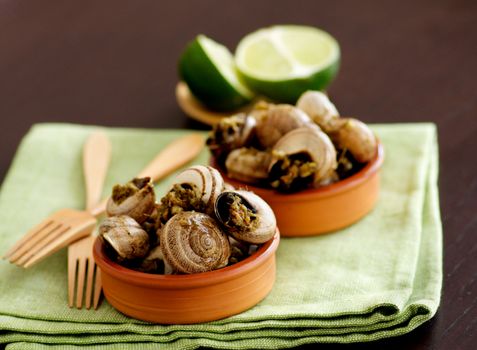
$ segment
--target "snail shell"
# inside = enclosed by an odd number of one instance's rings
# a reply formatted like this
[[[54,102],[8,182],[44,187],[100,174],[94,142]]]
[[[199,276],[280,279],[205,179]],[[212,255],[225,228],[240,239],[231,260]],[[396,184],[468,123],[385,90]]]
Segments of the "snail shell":
[[[106,214],[109,216],[113,216],[126,215],[131,217],[139,223],[144,222],[151,215],[155,208],[155,195],[152,180],[148,177],[143,178],[135,178],[124,185],[115,185],[113,188],[112,195],[107,203]]]
[[[230,117],[221,119],[217,124],[215,124],[207,139],[206,143],[212,153],[219,161],[232,150],[247,145],[253,139],[255,130],[256,123],[256,119],[243,113],[238,114]]]
[[[334,104],[330,101],[327,95],[319,91],[308,91],[303,93],[299,99],[296,104],[297,108],[303,111],[318,125],[326,132],[330,129],[329,124],[331,120],[339,117],[339,113],[336,108]]]
[[[166,262],[164,260],[163,254],[160,246],[158,245],[151,249],[149,253],[141,262],[139,266],[135,267],[135,269],[142,272],[160,274],[171,274],[174,272],[171,266]]]
[[[331,138],[340,149],[348,150],[356,160],[361,163],[365,163],[373,159],[377,151],[377,141],[375,135],[365,123],[353,118],[340,118],[332,121],[329,134]]]
[[[206,214],[195,212],[181,212],[170,219],[166,224],[160,234],[161,248],[164,259],[174,270],[183,273],[195,273],[204,272],[220,268],[227,265],[231,250],[229,241],[227,237],[220,228],[216,220]]]
[[[312,121],[306,113],[299,109],[293,106],[284,104],[275,105],[273,104],[259,103],[251,113],[257,121],[256,124],[256,135],[259,142],[264,148],[268,148],[273,147],[278,140],[284,135],[290,131],[313,123]]]
[[[203,211],[204,207],[202,200],[202,190],[198,188],[195,184],[187,183],[175,183],[172,187],[161,199],[158,208],[158,220],[160,225],[164,224],[172,217],[182,211]]]
[[[142,272],[153,273],[161,273],[164,269],[164,265],[162,252],[159,246],[155,246],[157,247],[152,248],[148,254],[135,269]]]
[[[235,187],[229,183],[225,183],[224,186],[223,192],[224,191],[235,190]]]
[[[336,151],[334,146],[328,136],[317,127],[315,128],[306,127],[293,130],[284,136],[277,142],[272,151],[272,160],[269,167],[270,174],[275,171],[274,167],[280,164],[281,170],[287,170],[283,163],[278,163],[285,157],[304,155],[309,161],[313,168],[312,175],[313,186],[318,187],[331,181],[335,178],[335,170],[337,166],[336,155]],[[300,174],[296,174],[296,180]],[[306,174],[307,178],[311,174]],[[301,176],[305,177],[303,173]]]
[[[249,183],[258,183],[268,178],[268,167],[271,160],[271,154],[268,152],[261,151],[251,148],[241,147],[243,148],[236,149],[229,154],[226,160],[225,164],[228,176],[235,179]]]
[[[120,261],[131,260],[139,258],[143,258],[148,254],[149,248],[149,236],[133,218],[124,215],[106,218],[99,227],[99,235],[106,245],[107,249],[113,252],[117,260]]]
[[[252,192],[241,190],[224,191],[218,198],[215,204],[215,210],[218,220],[226,227],[228,232],[236,239],[246,243],[260,244],[270,240],[274,235],[276,231],[276,218],[271,208],[263,199]]]
[[[224,190],[224,181],[220,173],[215,169],[209,166],[196,165],[187,169],[178,175],[175,180],[175,184],[189,184],[197,187],[200,193],[200,199],[203,204],[205,212],[210,215],[214,213],[214,204],[218,196]]]

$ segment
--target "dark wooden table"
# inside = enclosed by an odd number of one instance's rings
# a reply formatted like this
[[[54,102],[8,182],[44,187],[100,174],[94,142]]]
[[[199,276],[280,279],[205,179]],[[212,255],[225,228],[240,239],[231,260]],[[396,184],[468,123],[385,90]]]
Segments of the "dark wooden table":
[[[332,347],[358,349],[404,348],[419,349],[475,349],[477,341],[477,242],[477,27],[477,2],[472,0],[422,1],[258,1],[162,1],[152,0],[132,1],[2,0],[0,6],[0,179],[5,175],[20,139],[34,123],[51,121],[106,125],[156,128],[177,127],[200,127],[187,119],[175,103],[174,88],[177,81],[177,59],[186,42],[199,33],[205,33],[233,49],[243,35],[259,27],[280,23],[299,23],[322,27],[338,39],[342,49],[342,69],[329,92],[343,115],[355,115],[368,122],[406,122],[429,121],[437,123],[439,130],[441,207],[444,229],[444,286],[441,306],[435,318],[406,336],[367,344]]]

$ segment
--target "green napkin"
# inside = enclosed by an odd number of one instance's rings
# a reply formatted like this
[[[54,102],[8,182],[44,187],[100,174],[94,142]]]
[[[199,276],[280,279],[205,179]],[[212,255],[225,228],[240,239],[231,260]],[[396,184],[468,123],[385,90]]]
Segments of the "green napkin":
[[[192,349],[201,346],[232,349],[253,348],[285,348],[313,342],[329,342],[346,343],[370,341],[407,333],[432,317],[438,308],[442,281],[442,237],[437,188],[437,153],[436,130],[434,124],[397,124],[393,125],[374,125],[373,129],[384,143],[385,153],[380,198],[376,208],[362,220],[348,228],[332,234],[305,238],[283,238],[277,252],[277,278],[273,289],[267,298],[250,310],[220,321],[194,325],[156,325],[129,318],[116,311],[104,300],[97,311],[71,309],[67,306],[66,251],[61,251],[27,271],[0,260],[0,342],[9,343],[6,349],[39,349],[59,347],[69,349],[97,348],[109,349],[121,342],[124,349],[156,349],[159,342],[163,348]],[[84,208],[84,189],[81,160],[83,142],[95,127],[60,124],[40,124],[33,127],[21,144],[0,192],[0,255],[33,225],[55,210],[65,207]],[[105,129],[113,144],[113,156],[104,191],[105,196],[113,184],[127,181],[170,141],[190,131],[122,129]],[[172,175],[156,187],[158,197],[162,195],[172,180]],[[208,155],[205,149],[195,163],[207,163]]]

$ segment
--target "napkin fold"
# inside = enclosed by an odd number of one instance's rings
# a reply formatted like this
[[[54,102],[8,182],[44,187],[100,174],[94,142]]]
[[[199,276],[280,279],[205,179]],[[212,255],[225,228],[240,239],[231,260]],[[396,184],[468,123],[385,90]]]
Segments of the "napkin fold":
[[[156,349],[158,344],[167,349],[194,349],[200,346],[233,349],[252,348],[275,349],[310,343],[341,343],[364,342],[407,333],[431,318],[438,308],[442,282],[442,233],[437,189],[438,157],[436,129],[432,123],[372,125],[385,147],[385,160],[382,170],[380,198],[374,210],[356,224],[332,234],[302,238],[282,238],[277,254],[277,274],[275,286],[268,297],[251,309],[233,317],[213,322],[193,325],[158,325],[132,319],[116,311],[104,300],[97,311],[70,309],[67,305],[66,250],[61,251],[29,270],[20,268],[0,260],[0,343],[8,343],[6,349],[47,349],[59,347],[63,349],[114,349],[120,342],[123,349]],[[84,208],[84,187],[82,171],[82,146],[88,135],[98,127],[63,124],[39,124],[32,127],[21,144],[0,191],[0,255],[4,252],[33,225],[55,210],[65,207]],[[191,131],[100,128],[107,133],[113,143],[113,155],[103,194],[108,194],[115,183],[127,181],[170,141]],[[155,188],[160,197],[172,182],[173,174]],[[194,163],[207,164],[208,155],[205,149]]]

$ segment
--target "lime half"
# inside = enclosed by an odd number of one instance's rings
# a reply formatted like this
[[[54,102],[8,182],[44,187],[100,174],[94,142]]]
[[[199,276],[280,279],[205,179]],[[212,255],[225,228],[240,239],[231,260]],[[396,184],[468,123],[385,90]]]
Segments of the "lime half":
[[[289,25],[280,25],[261,29],[248,35],[241,40],[237,48],[235,56],[237,67],[246,84],[256,92],[281,102],[295,103],[301,94],[308,90],[324,90],[336,75],[339,68],[340,50],[337,41],[329,34],[319,29],[307,26]]]
[[[181,77],[187,84],[190,90],[203,104],[212,109],[225,111],[235,109],[249,102],[253,98],[253,94],[241,81],[236,69],[233,57],[229,50],[224,46],[203,35],[198,35],[196,39],[190,42],[182,54],[179,61],[179,73]]]

